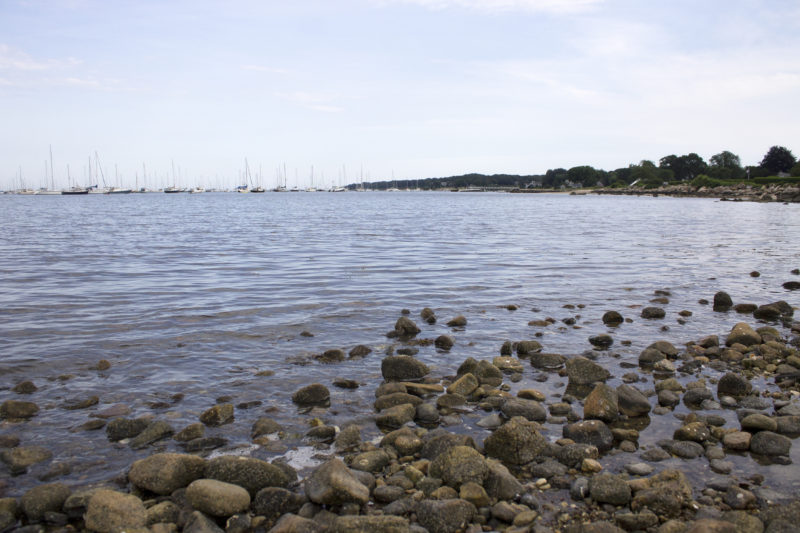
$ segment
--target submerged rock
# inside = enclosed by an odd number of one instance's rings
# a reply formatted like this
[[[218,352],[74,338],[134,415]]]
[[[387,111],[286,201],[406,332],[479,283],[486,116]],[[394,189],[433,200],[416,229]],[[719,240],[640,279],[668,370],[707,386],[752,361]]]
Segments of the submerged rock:
[[[610,372],[596,363],[580,356],[567,360],[566,365],[566,370],[570,382],[579,385],[588,385],[600,381],[604,381],[610,377]]]
[[[384,378],[388,381],[412,381],[419,380],[425,376],[430,372],[429,368],[422,362],[410,356],[403,355],[397,356],[388,356],[383,359],[381,365],[381,371]]]
[[[0,406],[0,419],[19,419],[30,418],[39,413],[39,406],[32,402],[12,400],[5,400]]]
[[[330,393],[327,387],[318,383],[313,383],[313,384],[303,387],[297,391],[292,396],[292,401],[297,404],[302,406],[317,405],[328,405],[330,402]]]

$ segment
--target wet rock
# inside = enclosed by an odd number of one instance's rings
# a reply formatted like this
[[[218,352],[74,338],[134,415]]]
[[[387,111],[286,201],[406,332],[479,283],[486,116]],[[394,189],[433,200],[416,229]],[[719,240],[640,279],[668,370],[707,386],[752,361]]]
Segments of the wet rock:
[[[186,523],[183,529],[183,533],[223,533],[223,530],[209,517],[199,511],[195,511],[190,514],[186,520]]]
[[[134,462],[128,474],[129,479],[134,486],[162,495],[167,495],[178,489],[186,486],[193,481],[202,477],[205,469],[205,459],[191,455],[171,453],[153,454],[146,458]]]
[[[666,359],[666,355],[658,350],[651,348],[647,348],[641,352],[638,359],[639,366],[643,368],[651,368],[657,363],[661,361]]]
[[[247,490],[239,486],[233,484],[211,479],[198,479],[189,484],[186,490],[186,498],[193,508],[208,515],[219,517],[227,517],[247,510],[250,505],[251,498]]]
[[[679,516],[682,508],[690,503],[692,494],[692,488],[685,475],[678,470],[668,469],[648,479],[643,489],[636,492],[631,502],[631,509],[636,512],[646,508],[660,516],[667,518],[675,518]]]
[[[61,512],[63,504],[69,496],[71,491],[64,483],[54,483],[37,486],[27,491],[20,500],[20,506],[30,522],[39,522],[43,521],[47,512]]]
[[[435,312],[429,307],[424,307],[420,313],[420,317],[429,324],[435,324],[436,320]]]
[[[577,443],[588,444],[596,447],[602,453],[611,449],[613,445],[613,434],[607,425],[603,422],[599,420],[587,420],[569,424],[564,426],[562,431],[564,437],[572,440]]]
[[[467,325],[467,320],[464,316],[460,315],[459,315],[448,321],[446,324],[449,327],[463,327]]]
[[[584,404],[584,419],[596,419],[608,422],[615,420],[618,416],[619,412],[618,398],[617,393],[614,389],[603,383],[599,383],[585,399]]]
[[[372,349],[367,346],[363,345],[357,345],[348,352],[348,357],[352,359],[357,358],[361,358],[365,357],[371,353]]]
[[[530,359],[531,365],[535,368],[543,370],[555,370],[564,366],[567,360],[567,358],[562,355],[553,353],[543,353],[539,352],[531,355]]]
[[[0,419],[24,419],[33,417],[39,412],[39,408],[36,404],[32,402],[12,400],[5,400],[0,406]]]
[[[460,377],[447,388],[448,394],[457,394],[463,396],[468,396],[480,385],[478,380],[472,373],[466,373]]]
[[[725,434],[722,439],[722,442],[725,449],[736,451],[745,451],[749,449],[752,436],[749,432],[734,431]]]
[[[708,518],[703,518],[692,523],[685,531],[685,533],[739,533],[734,525],[726,521]]]
[[[150,424],[150,420],[145,418],[130,419],[126,418],[115,418],[108,423],[105,430],[108,440],[113,442],[128,438],[133,438],[140,434]]]
[[[336,518],[330,531],[332,533],[370,533],[374,532],[391,533],[410,533],[409,523],[407,519],[399,516],[376,515],[356,516],[351,515],[347,516],[340,516]]]
[[[522,417],[530,421],[544,422],[547,417],[547,410],[538,401],[519,398],[508,398],[502,403],[501,411],[508,419],[518,416]]]
[[[742,510],[755,507],[756,501],[756,496],[751,492],[735,485],[730,485],[723,498],[723,500],[731,509],[738,510]]]
[[[8,467],[12,474],[17,475],[25,472],[27,468],[33,465],[50,459],[53,455],[51,451],[45,448],[38,446],[23,446],[5,450],[0,453],[0,458]]]
[[[800,416],[779,416],[775,418],[777,425],[777,432],[781,434],[793,436],[800,435]]]
[[[141,449],[157,441],[171,436],[174,432],[174,430],[167,422],[159,420],[160,421],[155,421],[150,424],[130,442],[130,447],[133,449]]]
[[[622,323],[623,323],[624,319],[622,315],[616,311],[607,311],[602,317],[602,322],[609,326],[617,326]]]
[[[589,337],[589,342],[597,348],[604,350],[610,348],[613,344],[613,339],[610,335],[606,334],[603,334]]]
[[[396,321],[395,325],[394,330],[399,336],[404,337],[412,337],[416,335],[421,331],[419,327],[410,319],[408,317],[402,316]]]
[[[599,450],[595,446],[583,443],[571,443],[560,447],[557,452],[557,460],[562,464],[571,468],[578,468],[587,459],[597,459],[599,456]]]
[[[754,433],[760,431],[767,431],[776,432],[778,428],[778,425],[776,420],[770,417],[760,413],[753,413],[742,418],[741,422],[742,430]]]
[[[334,363],[343,361],[346,359],[346,355],[344,351],[340,349],[329,349],[322,353],[314,356],[314,359],[323,363]]]
[[[105,489],[94,491],[88,502],[86,513],[84,517],[86,528],[101,533],[116,533],[132,529],[143,528],[147,525],[147,512],[142,501],[135,496]]]
[[[614,505],[627,505],[631,499],[631,489],[622,477],[610,474],[599,474],[590,478],[589,483],[589,489],[590,495],[597,503],[608,503]]]
[[[733,326],[731,331],[726,338],[726,345],[731,346],[735,344],[741,344],[745,346],[750,346],[761,343],[761,336],[746,323],[740,322]]]
[[[396,429],[413,420],[416,414],[416,407],[411,404],[403,404],[391,407],[384,410],[377,416],[375,421],[377,426],[385,428]],[[418,407],[422,407],[423,404]]]
[[[251,457],[239,456],[221,456],[207,461],[205,471],[205,478],[221,481],[239,486],[247,490],[252,497],[261,489],[267,487],[287,487],[290,481],[289,476],[279,467],[262,460]]]
[[[646,307],[642,309],[640,316],[645,319],[661,319],[665,317],[666,313],[664,309],[657,307]]]
[[[713,302],[713,310],[716,311],[723,312],[727,311],[732,307],[733,303],[731,296],[727,292],[719,291],[714,295]]]
[[[6,434],[4,435],[0,435],[0,448],[11,448],[19,446],[20,442],[20,438],[16,435],[10,434]]]
[[[407,427],[402,428],[391,432],[384,437],[379,445],[382,447],[392,446],[401,456],[411,456],[421,451],[424,444],[421,438],[411,429]]]
[[[492,364],[505,373],[520,373],[525,369],[519,359],[509,356],[493,357]]]
[[[753,435],[750,442],[750,451],[757,454],[769,456],[784,456],[789,454],[792,442],[788,437],[769,431],[762,431]]]
[[[330,393],[327,387],[318,383],[314,383],[297,390],[292,396],[292,401],[296,404],[303,406],[321,405],[324,406],[329,405],[330,401]]]
[[[68,410],[78,410],[87,408],[99,404],[99,396],[90,396],[85,398],[72,398],[65,401],[61,405],[62,408]]]
[[[696,388],[691,388],[684,393],[683,400],[684,404],[688,407],[696,409],[701,407],[702,403],[706,400],[713,400],[713,393],[709,390],[703,387]]]
[[[710,432],[707,426],[701,422],[691,422],[682,426],[675,430],[673,437],[675,440],[690,441],[702,443],[709,439],[710,435]]]
[[[435,347],[441,350],[448,351],[454,346],[455,340],[452,336],[448,335],[440,335],[435,339],[434,343]]]
[[[271,524],[281,516],[288,513],[297,513],[306,502],[306,498],[300,495],[283,488],[277,487],[268,487],[259,491],[254,498],[252,507],[255,514],[266,517],[268,523]]]
[[[448,500],[424,500],[419,503],[416,510],[418,522],[430,533],[455,533],[465,529],[471,522],[476,512],[474,505],[464,500],[458,499]]]
[[[776,321],[785,316],[793,316],[793,308],[783,301],[759,306],[753,313],[754,318],[767,321]]]
[[[173,439],[178,442],[188,442],[188,441],[203,437],[205,432],[205,427],[202,423],[194,423],[187,426],[180,431],[174,435]]]
[[[610,373],[604,368],[590,360],[582,357],[576,357],[566,361],[566,370],[570,382],[579,385],[586,385],[601,381],[604,381],[610,377]]]
[[[538,342],[534,340],[524,340],[516,343],[516,350],[518,356],[522,357],[536,353],[542,351],[542,345]]]
[[[375,473],[379,472],[388,465],[391,460],[391,458],[387,452],[383,450],[373,450],[361,453],[352,458],[350,465],[350,469],[365,472],[371,472]]]
[[[469,446],[455,446],[442,453],[433,460],[429,467],[429,475],[439,478],[447,485],[457,489],[464,483],[471,482],[482,484],[488,475],[489,467],[480,452]]]
[[[511,500],[524,491],[524,487],[508,469],[498,461],[492,460],[487,460],[489,471],[483,486],[490,497],[499,500]]]
[[[423,400],[417,396],[401,392],[389,394],[378,397],[374,404],[375,409],[379,411],[402,404],[410,404],[416,406],[424,402]]]
[[[651,406],[647,397],[638,389],[632,385],[624,384],[617,387],[616,391],[617,393],[619,412],[629,417],[636,417],[648,414],[651,410]]]
[[[502,371],[490,362],[485,360],[478,361],[470,357],[465,360],[459,367],[456,375],[460,377],[468,373],[472,374],[478,381],[480,385],[487,385],[493,387],[499,386],[502,383],[503,377]]]
[[[425,426],[436,425],[439,423],[440,416],[436,406],[428,403],[424,403],[416,407],[414,418],[417,422]]]
[[[28,380],[26,380],[16,384],[12,389],[12,391],[18,394],[31,394],[37,391],[38,389],[34,383]]]
[[[538,425],[521,417],[515,417],[492,433],[484,442],[484,447],[488,456],[493,457],[508,465],[520,465],[528,463],[535,459],[547,446],[547,440],[538,432]]]
[[[207,426],[218,426],[233,422],[234,418],[234,406],[229,403],[225,403],[216,405],[203,412],[200,416],[200,421]]]
[[[433,460],[446,451],[456,446],[467,446],[475,448],[475,443],[471,436],[446,432],[445,430],[440,429],[431,432],[425,435],[425,442],[420,453],[421,457],[429,460]]]
[[[364,504],[369,500],[369,489],[356,478],[341,460],[333,458],[317,468],[306,478],[303,485],[307,497],[313,502],[320,505],[340,505],[349,503]]]
[[[411,381],[420,380],[430,372],[429,368],[422,362],[410,356],[398,355],[400,356],[388,356],[383,359],[381,365],[381,371],[384,378],[388,381]]]
[[[717,390],[718,397],[719,396],[727,395],[735,397],[741,397],[747,395],[751,391],[752,387],[751,383],[743,376],[739,374],[728,372],[719,380]]]

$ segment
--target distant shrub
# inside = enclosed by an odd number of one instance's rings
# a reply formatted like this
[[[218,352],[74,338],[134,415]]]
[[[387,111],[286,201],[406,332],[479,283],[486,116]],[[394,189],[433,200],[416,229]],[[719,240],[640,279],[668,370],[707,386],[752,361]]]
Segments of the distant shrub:
[[[751,181],[755,183],[760,185],[773,184],[800,184],[800,176],[788,177],[784,177],[770,176],[768,177],[763,177],[755,178]]]
[[[797,163],[791,168],[790,173],[792,177],[800,177],[800,163]]]
[[[705,187],[711,188],[727,184],[723,180],[712,178],[705,174],[700,174],[691,181],[691,185],[698,188]]]

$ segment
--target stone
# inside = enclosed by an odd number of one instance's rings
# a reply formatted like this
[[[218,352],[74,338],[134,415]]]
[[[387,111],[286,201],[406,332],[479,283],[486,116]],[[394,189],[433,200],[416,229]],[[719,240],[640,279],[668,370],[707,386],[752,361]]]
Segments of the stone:
[[[306,498],[300,495],[281,487],[266,487],[258,492],[253,500],[252,505],[254,513],[265,517],[269,523],[272,523],[281,516],[288,513],[297,513],[306,502]]]
[[[666,314],[664,309],[656,307],[646,307],[642,309],[640,316],[645,319],[660,319],[664,318]]]
[[[205,426],[201,423],[197,422],[189,425],[184,428],[173,436],[173,440],[180,442],[187,442],[204,436],[205,432]]]
[[[53,483],[35,486],[24,493],[20,500],[20,507],[30,522],[40,522],[44,520],[47,512],[61,512],[63,504],[70,495],[71,491],[64,483]]]
[[[553,353],[543,353],[539,352],[531,355],[530,359],[531,365],[535,368],[543,370],[555,370],[564,366],[567,360],[565,356]]]
[[[330,404],[330,393],[327,387],[318,383],[314,383],[297,390],[292,396],[292,401],[301,406],[321,405],[324,406]]]
[[[447,392],[450,394],[458,394],[464,396],[469,396],[473,391],[479,387],[479,381],[472,373],[466,373],[460,377],[447,388]]]
[[[258,491],[266,487],[287,487],[291,480],[289,475],[280,467],[256,458],[243,456],[228,456],[217,457],[207,461],[205,472],[205,478],[221,481],[239,486],[247,490],[251,497],[255,496]]]
[[[520,416],[530,421],[544,422],[547,417],[547,412],[543,405],[537,401],[520,398],[508,398],[502,403],[501,411],[506,417],[510,419],[516,416]]]
[[[727,292],[723,291],[719,291],[714,295],[713,302],[713,310],[723,312],[728,310],[732,307],[733,303],[731,296]]]
[[[252,426],[250,435],[252,439],[265,435],[275,434],[282,430],[282,426],[277,422],[271,418],[267,417],[259,417]]]
[[[5,400],[0,406],[0,419],[26,419],[32,417],[39,413],[39,408],[36,404],[32,402],[13,400]]]
[[[524,487],[510,471],[504,465],[497,461],[491,459],[486,461],[490,469],[483,485],[488,495],[496,500],[512,500],[524,491]]]
[[[403,404],[391,407],[384,410],[377,416],[375,422],[380,427],[392,429],[396,429],[413,420],[417,412],[415,406],[411,404]],[[426,404],[422,404],[418,406],[421,407]]]
[[[618,398],[616,390],[603,383],[596,385],[590,394],[585,398],[584,405],[584,419],[598,419],[606,422],[610,422],[617,419],[619,412]]]
[[[467,319],[462,315],[458,315],[447,322],[446,325],[449,327],[463,327],[467,325]]]
[[[563,426],[562,432],[564,437],[572,440],[577,443],[588,444],[596,447],[602,453],[611,449],[613,445],[613,434],[607,425],[603,422],[599,420],[586,420]]]
[[[458,499],[448,500],[422,500],[417,506],[416,513],[419,524],[430,533],[454,533],[464,530],[471,522],[476,512],[474,505],[464,500]]]
[[[363,452],[353,457],[350,466],[351,469],[365,472],[379,472],[390,463],[391,458],[387,452],[383,450],[373,450],[371,451]],[[422,443],[420,442],[420,448]]]
[[[674,469],[667,469],[647,479],[644,488],[636,492],[630,504],[632,511],[637,512],[645,508],[658,515],[667,518],[677,518],[684,506],[688,506],[691,501],[692,487],[685,475],[681,471]]]
[[[722,439],[722,444],[725,449],[736,451],[745,451],[749,449],[752,436],[750,433],[741,431],[733,431],[725,434]]]
[[[410,404],[414,406],[420,405],[424,402],[420,397],[406,393],[400,392],[383,395],[377,398],[374,404],[375,409],[379,411],[402,404]]]
[[[518,358],[507,356],[499,356],[493,358],[492,363],[495,366],[504,373],[521,373],[524,369],[523,365]]]
[[[426,364],[410,356],[402,355],[398,356],[388,356],[383,359],[381,365],[381,371],[385,380],[390,381],[412,381],[419,380],[426,376],[430,371]]]
[[[190,482],[203,477],[206,464],[205,460],[199,457],[187,454],[167,453],[159,453],[134,462],[127,477],[134,486],[162,495],[168,495],[180,488],[186,487]]]
[[[750,326],[747,323],[741,322],[734,325],[726,339],[726,346],[731,346],[735,344],[741,344],[747,347],[761,343],[761,336]]]
[[[406,317],[400,317],[395,324],[394,330],[401,336],[414,336],[422,331],[420,329],[410,318]]]
[[[478,508],[487,506],[492,502],[485,490],[480,484],[473,482],[468,482],[462,484],[459,490],[459,497],[463,500],[465,500],[471,503]]]
[[[683,403],[688,407],[697,409],[701,407],[702,403],[706,400],[713,400],[713,393],[709,390],[703,387],[699,387],[695,388],[691,388],[687,390],[683,397]]]
[[[141,449],[159,440],[169,437],[174,433],[174,429],[165,421],[158,420],[151,423],[139,434],[131,440],[130,445],[131,449]]]
[[[755,507],[756,501],[756,496],[751,492],[735,485],[730,485],[724,495],[723,500],[731,509],[738,510],[742,510]]]
[[[193,508],[208,515],[219,517],[228,517],[247,510],[250,505],[251,499],[248,491],[237,485],[212,479],[198,479],[189,484],[186,490],[186,498]]]
[[[341,505],[349,503],[355,503],[359,505],[366,504],[369,500],[369,489],[357,479],[341,460],[333,458],[318,467],[304,480],[303,484],[306,495],[313,502],[320,505]]]
[[[141,433],[150,424],[150,420],[144,418],[130,419],[121,417],[113,419],[107,424],[105,429],[107,438],[112,442],[135,437]]]
[[[348,353],[348,357],[352,359],[358,358],[362,358],[368,355],[372,352],[372,349],[367,346],[363,345],[357,345],[351,349]]]
[[[16,384],[12,389],[12,391],[18,394],[31,394],[37,391],[38,387],[32,382],[28,380],[26,380]]]
[[[25,472],[29,466],[48,460],[53,456],[52,452],[45,448],[40,446],[21,446],[5,450],[0,453],[0,459],[7,465],[12,474],[20,474]]]
[[[579,385],[588,385],[600,381],[604,381],[610,377],[610,372],[591,360],[581,357],[576,357],[566,361],[566,370],[570,382]]]
[[[521,357],[528,356],[541,351],[543,346],[537,341],[533,340],[524,340],[516,343],[516,349],[517,355]]]
[[[628,417],[637,417],[647,415],[651,410],[651,406],[648,399],[640,390],[633,386],[628,384],[624,384],[617,387],[616,391],[617,395],[619,412]]]
[[[778,424],[775,419],[760,413],[755,413],[745,416],[740,422],[743,431],[747,431],[753,433],[760,431],[767,431],[776,432],[778,428]]]
[[[640,367],[645,368],[651,368],[657,363],[661,361],[666,359],[666,355],[658,350],[651,348],[647,348],[641,352],[638,359],[638,363]]]
[[[760,431],[752,436],[750,443],[750,450],[752,453],[769,456],[782,456],[789,455],[792,443],[788,437],[769,431]]]
[[[223,533],[223,530],[209,517],[199,511],[194,511],[187,518],[183,529],[183,533]]]
[[[529,421],[522,417],[515,417],[494,431],[484,442],[484,447],[488,456],[493,457],[508,465],[522,465],[533,461],[547,446],[547,440],[541,434],[536,423]]]
[[[371,533],[375,532],[388,533],[412,533],[409,524],[408,519],[400,516],[380,515],[375,515],[357,516],[350,515],[346,516],[340,516],[336,518],[329,533]]]
[[[608,311],[603,314],[602,319],[603,323],[609,326],[617,326],[624,322],[624,318],[619,312],[615,311]]]
[[[457,489],[464,483],[471,482],[482,484],[488,475],[489,467],[480,452],[469,446],[455,446],[440,454],[430,463],[428,471],[431,476],[439,478],[447,485]]]
[[[602,334],[598,335],[589,337],[589,343],[598,348],[604,350],[610,348],[613,344],[613,339],[610,335],[606,334]]]
[[[675,440],[690,441],[702,443],[709,439],[711,433],[705,423],[697,421],[699,422],[691,422],[684,425],[675,430],[673,437]]]
[[[434,346],[440,350],[448,351],[454,346],[455,340],[452,336],[448,335],[439,335],[434,341]]]
[[[743,376],[739,374],[728,372],[719,380],[717,387],[717,392],[718,396],[728,395],[735,397],[741,397],[749,394],[752,389],[751,383]]]
[[[589,487],[590,495],[597,503],[608,503],[612,505],[627,505],[631,499],[631,488],[622,477],[610,474],[599,474],[589,478]]]
[[[147,527],[147,511],[142,501],[135,496],[105,489],[95,490],[87,504],[86,513],[84,517],[85,525],[88,530],[100,533],[121,533],[125,531]]]
[[[146,521],[147,525],[152,525],[158,523],[174,523],[178,521],[181,509],[176,504],[171,501],[163,501],[146,509]]]

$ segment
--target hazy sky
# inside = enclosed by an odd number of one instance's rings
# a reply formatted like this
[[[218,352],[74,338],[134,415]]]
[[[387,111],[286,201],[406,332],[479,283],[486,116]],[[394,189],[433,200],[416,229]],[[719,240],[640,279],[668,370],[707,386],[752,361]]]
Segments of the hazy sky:
[[[17,185],[20,167],[27,186],[41,187],[52,144],[56,184],[66,185],[66,168],[84,184],[89,157],[97,152],[108,182],[114,179],[114,166],[130,187],[145,162],[151,183],[171,181],[173,160],[183,185],[233,185],[247,158],[252,172],[262,168],[265,186],[274,186],[277,168],[286,165],[290,186],[297,171],[304,185],[314,164],[316,184],[345,181],[359,181],[362,167],[365,179],[418,178],[467,173],[542,173],[551,168],[588,164],[609,170],[636,162],[695,151],[705,158],[726,149],[740,155],[744,164],[757,164],[770,146],[780,143],[800,155],[800,3],[796,0],[274,0],[183,1],[119,0],[0,0],[0,189]]]

